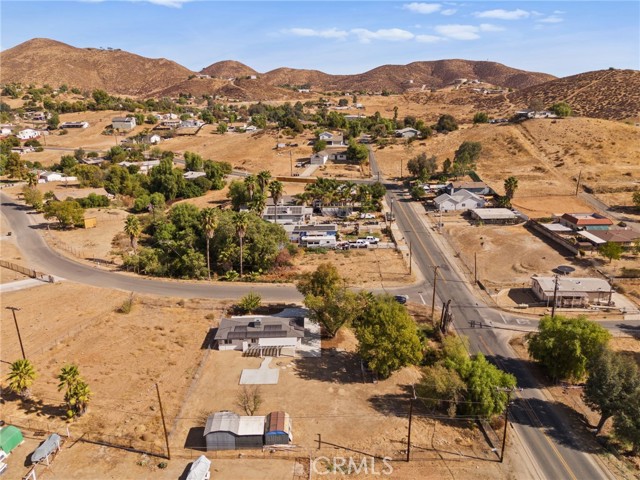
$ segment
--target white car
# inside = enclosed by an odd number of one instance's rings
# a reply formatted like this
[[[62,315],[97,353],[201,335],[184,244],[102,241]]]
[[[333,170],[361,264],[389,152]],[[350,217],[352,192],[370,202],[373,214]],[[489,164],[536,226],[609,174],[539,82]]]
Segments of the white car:
[[[370,213],[361,213],[359,218],[362,219],[374,219],[375,217],[375,215]]]

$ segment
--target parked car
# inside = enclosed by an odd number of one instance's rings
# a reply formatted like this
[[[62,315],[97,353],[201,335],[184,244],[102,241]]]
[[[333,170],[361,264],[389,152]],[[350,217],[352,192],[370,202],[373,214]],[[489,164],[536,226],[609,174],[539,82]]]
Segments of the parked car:
[[[376,244],[379,243],[379,238],[372,236],[367,236],[364,238],[368,243],[372,244]]]
[[[363,239],[357,239],[356,241],[350,242],[349,243],[349,247],[352,248],[368,248],[369,244],[370,243]]]
[[[402,304],[406,304],[408,299],[408,296],[406,295],[395,295],[394,298],[398,303]]]
[[[361,213],[359,217],[361,219],[374,219],[375,217],[375,215],[370,213]]]

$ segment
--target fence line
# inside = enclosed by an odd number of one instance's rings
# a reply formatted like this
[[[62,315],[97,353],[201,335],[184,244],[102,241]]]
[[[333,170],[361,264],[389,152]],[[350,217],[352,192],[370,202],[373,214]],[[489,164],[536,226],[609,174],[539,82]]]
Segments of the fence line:
[[[51,275],[36,271],[37,270],[27,268],[11,262],[3,260],[0,260],[0,266],[17,272],[28,276],[32,278],[44,281],[50,283],[54,283],[54,277]]]

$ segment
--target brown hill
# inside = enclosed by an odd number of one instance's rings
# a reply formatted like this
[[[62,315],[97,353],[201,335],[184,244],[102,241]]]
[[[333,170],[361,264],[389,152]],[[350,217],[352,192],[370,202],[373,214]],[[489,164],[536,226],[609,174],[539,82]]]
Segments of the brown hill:
[[[388,90],[394,92],[402,92],[408,89],[425,86],[429,88],[440,88],[450,84],[457,78],[477,79],[490,84],[517,89],[524,88],[554,79],[554,76],[542,73],[529,72],[511,68],[496,62],[460,60],[441,60],[433,61],[414,62],[407,65],[384,65],[360,74],[350,75],[330,75],[314,70],[303,70],[280,68],[262,75],[263,80],[273,85],[296,85],[309,84],[316,90],[340,90],[355,91],[362,90],[375,91]]]
[[[119,50],[107,50],[91,48],[78,48],[49,39],[33,39],[0,53],[0,63],[2,67],[0,74],[0,83],[14,82],[42,84],[46,83],[56,86],[63,84],[89,90],[99,88],[113,94],[130,95],[151,95],[157,91],[187,79],[193,72],[172,61],[165,59],[151,59]]]
[[[240,62],[228,60],[215,63],[201,70],[201,74],[209,75],[213,77],[226,79],[231,78],[235,78],[259,74],[254,69]]]
[[[634,70],[600,70],[562,78],[539,84],[509,95],[509,100],[515,105],[523,108],[529,106],[533,100],[542,100],[547,107],[555,103],[563,101],[569,104],[576,115],[597,118],[616,120],[640,117],[640,71]]]

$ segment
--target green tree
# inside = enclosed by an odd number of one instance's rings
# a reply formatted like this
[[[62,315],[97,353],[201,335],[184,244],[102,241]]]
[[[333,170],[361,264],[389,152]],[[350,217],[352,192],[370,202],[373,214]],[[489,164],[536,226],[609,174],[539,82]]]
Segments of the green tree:
[[[572,110],[570,106],[565,102],[560,102],[553,105],[552,106],[550,110],[558,116],[561,117],[567,117],[572,115]]]
[[[636,209],[640,210],[640,190],[636,191],[635,191],[632,196],[632,201]]]
[[[418,185],[414,185],[411,189],[410,191],[411,197],[413,200],[418,201],[422,199],[425,196],[425,192],[422,186]]]
[[[335,337],[341,327],[352,322],[361,312],[363,298],[356,294],[347,290],[345,286],[343,286],[325,296],[306,295],[304,301],[305,305],[309,311],[310,320],[322,326],[324,336],[331,338]]]
[[[454,417],[456,414],[458,404],[463,400],[466,390],[466,385],[458,373],[445,367],[442,363],[422,368],[422,375],[421,379],[416,387],[416,394],[420,399],[428,408],[436,410],[445,410],[449,416]]]
[[[514,176],[509,176],[504,182],[505,196],[508,198],[509,202],[512,200],[518,187],[518,179]]]
[[[219,122],[218,126],[217,127],[217,131],[218,133],[223,135],[224,134],[228,131],[228,127],[226,123],[224,122]]]
[[[516,380],[514,376],[503,371],[487,361],[482,353],[478,353],[475,358],[467,363],[459,372],[466,385],[466,402],[463,406],[463,412],[468,415],[476,415],[489,417],[503,412],[507,406],[508,395],[504,390],[513,389],[516,385]]]
[[[476,163],[482,150],[482,146],[480,142],[464,141],[455,152],[453,164],[453,169],[456,176],[461,176],[476,168]]]
[[[27,359],[20,359],[11,363],[9,373],[7,377],[8,384],[8,388],[12,391],[18,394],[22,398],[27,400],[30,396],[30,392],[29,390],[37,375],[36,371],[32,363]]]
[[[68,408],[66,413],[69,418],[82,415],[86,412],[92,393],[87,383],[82,378],[78,378],[74,384],[69,387],[65,393],[65,401],[67,402]]]
[[[24,179],[26,176],[28,171],[25,163],[22,159],[19,154],[15,152],[12,152],[8,154],[7,160],[5,166],[5,172],[9,178]]]
[[[427,157],[426,153],[422,152],[408,161],[407,166],[410,173],[419,180],[423,182],[427,180],[437,169],[437,160],[435,156]]]
[[[84,215],[84,210],[80,204],[76,201],[58,201],[54,200],[46,203],[44,207],[44,215],[46,219],[55,218],[63,228],[70,228],[82,223]]]
[[[475,124],[482,123],[488,123],[489,119],[489,117],[487,113],[483,112],[478,112],[474,115],[473,120],[474,125]]]
[[[585,403],[602,415],[596,429],[596,435],[599,434],[606,421],[624,407],[629,397],[640,388],[640,372],[634,360],[623,354],[613,352],[605,347],[591,362],[589,374],[583,393]]]
[[[229,188],[227,193],[227,197],[231,200],[232,208],[237,211],[244,205],[248,204],[251,199],[248,189],[248,183],[238,180],[234,180],[229,184]]]
[[[324,140],[316,140],[314,143],[313,148],[312,146],[313,153],[317,153],[324,150],[327,146],[327,142]]]
[[[233,222],[236,230],[236,234],[239,240],[240,250],[239,259],[240,257],[240,277],[243,278],[243,243],[247,230],[249,221],[247,212],[238,212],[234,215]]]
[[[302,274],[296,286],[299,292],[306,296],[310,295],[322,297],[331,295],[344,285],[344,281],[339,274],[337,269],[333,263],[325,262],[319,265],[314,272]]]
[[[185,166],[185,170],[190,171],[199,172],[204,171],[204,162],[202,158],[199,154],[186,151],[184,154]]]
[[[528,351],[533,358],[544,366],[553,380],[570,380],[579,381],[587,375],[590,361],[594,359],[602,348],[606,346],[611,336],[604,328],[594,322],[589,321],[585,317],[569,318],[557,315],[553,317],[546,315],[540,320],[538,331],[528,334]]]
[[[453,116],[448,114],[445,114],[440,116],[435,127],[438,132],[449,132],[454,131],[458,129],[458,125],[456,120]]]
[[[208,280],[211,280],[210,248],[210,241],[213,237],[218,224],[218,215],[216,210],[212,208],[206,208],[201,211],[202,225],[205,234],[206,242],[206,256],[207,260]]]
[[[614,429],[617,437],[622,440],[631,444],[632,448],[632,452],[635,456],[640,454],[640,387],[630,394],[624,403],[614,416]]]
[[[372,370],[383,378],[387,378],[393,372],[407,365],[419,362],[422,357],[422,347],[418,334],[416,325],[404,306],[395,301],[390,295],[380,295],[370,300],[355,324],[355,333],[359,343],[358,348],[358,353]]]
[[[609,259],[609,264],[614,259],[618,260],[622,257],[623,249],[620,244],[612,242],[607,242],[598,247],[598,252],[604,257]]]
[[[245,177],[244,182],[249,198],[249,200],[252,200],[254,196],[255,190],[258,184],[257,179],[255,175],[252,174]]]
[[[53,130],[57,129],[60,123],[60,121],[58,113],[54,112],[53,112],[47,122],[48,127]]]
[[[274,205],[275,218],[275,222],[277,225],[277,207],[279,202],[282,197],[283,193],[283,185],[280,181],[276,180],[270,183],[268,187],[272,197]]]
[[[369,151],[366,146],[358,143],[353,138],[349,140],[349,144],[346,152],[347,160],[351,163],[359,165],[363,165],[368,161],[369,157]]]
[[[26,204],[31,206],[38,211],[42,210],[43,206],[43,193],[36,188],[25,185],[22,190],[23,198]]]
[[[138,217],[133,215],[129,215],[126,219],[124,227],[124,231],[129,237],[132,249],[135,255],[137,248],[137,240],[142,232],[142,228]]]
[[[272,176],[271,177],[271,172],[267,170],[262,170],[264,171],[260,171],[257,175],[257,180],[261,193],[265,194],[265,190],[266,190]]]

